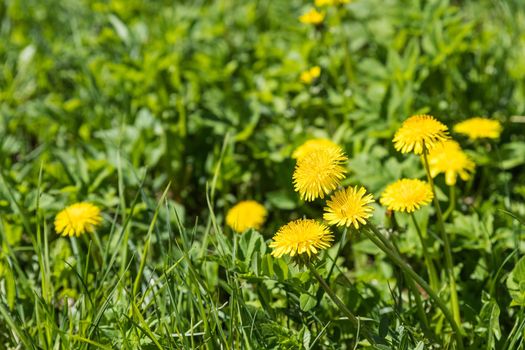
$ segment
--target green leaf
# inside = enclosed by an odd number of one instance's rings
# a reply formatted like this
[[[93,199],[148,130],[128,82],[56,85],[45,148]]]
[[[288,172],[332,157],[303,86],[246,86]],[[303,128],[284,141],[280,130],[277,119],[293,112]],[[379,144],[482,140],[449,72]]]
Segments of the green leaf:
[[[387,314],[383,315],[382,316],[379,323],[379,337],[384,338],[388,335],[388,331],[391,321],[391,319],[389,315]]]
[[[282,191],[277,191],[269,193],[267,197],[269,201],[275,208],[285,210],[291,210],[296,208],[297,206],[296,196],[292,196],[292,194],[288,191],[280,190]]]
[[[501,150],[502,156],[501,155],[502,160],[498,163],[501,169],[511,169],[518,166],[525,164],[525,142],[512,142],[502,146]]]
[[[266,251],[266,245],[262,236],[260,233],[252,229],[250,229],[241,236],[239,240],[239,246],[243,261],[249,266],[252,258],[255,253],[259,253],[259,255],[264,255]]]
[[[305,349],[305,350],[309,350],[310,348],[311,337],[311,333],[308,328],[304,327],[303,330],[304,334],[303,335],[303,345]]]
[[[495,349],[496,342],[494,341],[501,339],[501,331],[499,322],[500,310],[499,306],[495,299],[491,298],[489,294],[484,292],[482,298],[483,306],[480,313],[480,325],[477,329],[482,333],[488,331],[488,335],[486,337],[487,341],[488,349]]]
[[[509,292],[512,298],[511,306],[525,306],[525,257],[522,257],[518,262],[514,268],[510,273],[507,278],[506,284]]]
[[[119,18],[114,15],[109,15],[108,18],[110,22],[113,26],[118,35],[124,43],[129,44],[130,40],[130,34],[128,29],[126,25]]]
[[[276,259],[273,261],[278,263],[274,265],[274,271],[277,276],[279,280],[283,281],[288,279],[289,272],[289,268],[287,263],[284,259],[280,258]]]
[[[309,293],[301,293],[299,300],[300,302],[300,307],[302,311],[306,312],[310,310],[316,306],[317,301],[315,297]]]
[[[16,294],[16,290],[15,279],[13,273],[13,272],[10,267],[9,264],[5,264],[4,267],[4,273],[6,284],[6,293],[7,303],[8,307],[12,310],[14,306]]]

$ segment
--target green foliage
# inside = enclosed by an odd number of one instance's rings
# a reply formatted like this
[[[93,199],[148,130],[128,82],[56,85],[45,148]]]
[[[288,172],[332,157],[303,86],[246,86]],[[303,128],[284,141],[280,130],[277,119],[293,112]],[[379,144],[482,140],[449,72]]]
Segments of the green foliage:
[[[521,258],[513,269],[509,274],[507,278],[507,287],[512,297],[512,301],[511,306],[523,306],[525,301],[525,258]]]
[[[290,157],[293,149],[311,137],[327,137],[341,145],[349,156],[349,176],[342,185],[361,184],[377,197],[387,184],[402,177],[425,177],[419,158],[399,155],[392,147],[391,137],[402,121],[412,114],[431,113],[450,127],[464,118],[480,115],[499,120],[504,127],[500,140],[473,142],[451,132],[478,165],[472,180],[458,183],[454,200],[442,177],[436,178],[437,194],[443,206],[453,202],[445,227],[452,243],[466,348],[518,349],[523,347],[525,288],[523,229],[525,213],[525,60],[525,7],[522,1],[356,0],[344,5],[323,7],[325,22],[317,27],[301,24],[297,18],[314,4],[303,0],[282,1],[48,0],[0,0],[0,344],[0,348],[55,349],[175,349],[184,348],[339,349],[372,348],[343,316],[308,270],[272,256],[267,243],[277,228],[289,220],[302,217],[321,218],[322,202],[301,203],[290,182],[295,163]],[[426,293],[411,288],[409,278],[360,231],[334,229],[336,242],[315,264],[334,292],[374,335],[377,349],[454,349],[451,327]],[[417,229],[409,216],[389,213],[376,204],[373,222],[380,226],[413,269],[428,281]],[[73,238],[57,236],[53,224],[54,216],[67,205],[88,200],[103,209],[103,226],[93,234]],[[264,204],[269,214],[264,228],[239,235],[224,226],[225,213],[237,200],[254,199]],[[441,262],[443,245],[435,223],[435,211],[429,207],[415,214],[434,261]],[[311,84],[302,84],[299,73],[315,65],[321,66],[321,76]],[[449,296],[445,282],[437,292],[448,303]],[[447,281],[443,263],[437,270],[441,281]],[[425,327],[419,306],[428,317],[429,327]]]

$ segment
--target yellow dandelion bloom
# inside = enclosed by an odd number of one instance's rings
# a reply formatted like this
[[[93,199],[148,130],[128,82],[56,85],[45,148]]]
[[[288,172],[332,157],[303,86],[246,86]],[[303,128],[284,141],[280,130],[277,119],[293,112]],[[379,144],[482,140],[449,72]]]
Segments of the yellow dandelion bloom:
[[[226,219],[227,225],[240,234],[250,228],[253,228],[259,230],[264,222],[267,214],[265,207],[257,202],[252,200],[245,201],[242,201],[238,203],[227,212]]]
[[[299,219],[282,226],[274,236],[272,241],[268,246],[273,249],[271,253],[274,257],[279,258],[286,254],[292,257],[306,253],[309,257],[318,253],[319,250],[326,249],[330,247],[333,240],[332,234],[327,226],[311,219]]]
[[[455,132],[467,135],[471,140],[482,138],[498,139],[502,131],[502,127],[499,121],[486,118],[478,117],[474,117],[459,123],[454,126],[454,130]]]
[[[65,208],[56,215],[54,223],[56,232],[64,236],[79,236],[87,232],[92,233],[96,227],[100,225],[102,221],[100,210],[97,206],[87,202],[79,202],[81,203],[76,203]]]
[[[300,22],[306,24],[310,24],[317,25],[323,22],[324,18],[324,14],[314,9],[310,9],[310,10],[299,17]]]
[[[441,173],[445,174],[446,185],[452,186],[456,184],[458,174],[463,181],[470,179],[472,170],[474,170],[475,164],[467,155],[456,141],[448,140],[442,143],[430,151],[428,155],[428,159],[431,176],[434,177]]]
[[[393,139],[395,149],[403,153],[407,153],[412,151],[416,154],[423,154],[423,143],[429,151],[442,141],[448,139],[448,128],[433,117],[428,115],[416,115],[405,120],[400,128],[396,132]]]
[[[312,201],[319,197],[322,198],[327,194],[337,188],[340,182],[345,177],[346,169],[341,165],[348,159],[342,150],[339,146],[333,146],[320,148],[306,155],[298,160],[293,174],[294,190],[300,194],[301,198],[307,201]]]
[[[431,187],[427,182],[416,179],[401,179],[387,186],[380,199],[380,203],[385,206],[390,210],[404,212],[413,212],[421,207],[430,203],[433,198],[433,193]]]
[[[317,139],[312,139],[308,140],[301,145],[295,149],[291,157],[295,159],[300,159],[316,150],[320,148],[329,147],[340,147],[329,139],[319,138],[315,138]]]
[[[301,81],[306,84],[310,84],[316,79],[320,76],[321,69],[319,66],[315,66],[301,73],[300,78]]]
[[[340,190],[334,193],[328,201],[323,217],[330,225],[344,226],[348,227],[352,225],[357,229],[359,228],[359,224],[366,225],[366,219],[372,215],[373,207],[369,204],[374,202],[373,196],[366,193],[366,188],[355,186]]]

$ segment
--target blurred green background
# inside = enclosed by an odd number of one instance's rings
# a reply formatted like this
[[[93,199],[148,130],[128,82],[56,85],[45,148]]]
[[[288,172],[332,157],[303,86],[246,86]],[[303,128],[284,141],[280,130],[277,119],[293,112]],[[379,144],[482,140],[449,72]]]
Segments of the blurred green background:
[[[118,170],[122,173],[121,186],[132,193],[142,181],[149,190],[159,192],[171,181],[171,197],[181,204],[192,218],[202,213],[205,206],[205,182],[211,178],[226,134],[230,135],[217,186],[220,208],[245,197],[266,200],[279,209],[296,207],[296,196],[291,192],[290,175],[293,164],[288,158],[292,149],[311,136],[329,137],[340,143],[357,164],[354,178],[376,191],[393,178],[377,172],[376,163],[395,162],[389,154],[392,133],[407,116],[418,113],[431,113],[450,126],[455,121],[478,115],[499,119],[505,126],[505,138],[524,129],[523,117],[514,122],[511,116],[525,113],[525,7],[522,1],[389,1],[377,0],[355,1],[341,8],[325,7],[326,19],[322,28],[299,23],[298,17],[314,4],[303,1],[58,1],[17,0],[0,2],[0,166],[5,177],[30,192],[35,185],[42,164],[46,194],[78,200],[98,192],[107,205],[111,204]],[[311,85],[300,83],[299,73],[316,64],[322,67],[321,77]],[[523,141],[523,134],[514,136]]]

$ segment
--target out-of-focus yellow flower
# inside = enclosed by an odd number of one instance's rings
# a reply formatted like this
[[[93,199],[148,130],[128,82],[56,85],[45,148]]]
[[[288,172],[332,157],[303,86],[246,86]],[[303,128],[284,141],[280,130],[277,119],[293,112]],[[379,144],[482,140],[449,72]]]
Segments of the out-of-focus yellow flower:
[[[100,209],[96,206],[87,202],[79,202],[81,203],[76,203],[65,208],[56,215],[54,223],[56,232],[64,236],[79,236],[87,232],[92,233],[102,220]]]
[[[322,13],[314,9],[310,9],[310,10],[299,17],[300,22],[305,24],[309,24],[318,25],[323,22],[325,15]]]
[[[428,115],[416,115],[405,120],[401,126],[396,132],[393,139],[395,149],[403,153],[407,153],[412,151],[416,154],[423,154],[423,144],[428,151],[433,148],[442,141],[448,139],[448,128],[433,117]]]
[[[369,204],[374,202],[373,196],[366,193],[366,189],[363,187],[359,188],[356,186],[340,190],[334,193],[328,201],[323,218],[331,225],[344,226],[348,227],[352,225],[357,229],[359,228],[359,224],[366,225],[366,219],[372,215],[373,207]]]
[[[317,254],[319,250],[325,249],[330,247],[333,240],[333,236],[328,227],[314,220],[308,219],[299,219],[282,226],[274,236],[272,241],[268,246],[273,249],[271,253],[274,257],[279,258],[286,254],[292,257],[306,253],[308,257]]]
[[[502,127],[499,121],[486,118],[478,117],[474,117],[459,123],[454,126],[454,130],[455,132],[467,135],[471,140],[475,140],[481,138],[485,138],[498,139],[502,131]]]
[[[315,0],[315,6],[320,7],[326,6],[330,6],[335,4],[335,0]]]
[[[330,6],[344,4],[350,3],[351,0],[315,0],[315,4],[317,7]]]
[[[304,83],[306,84],[310,84],[316,79],[320,76],[321,69],[319,66],[315,66],[303,72],[302,72],[300,76],[300,80]]]
[[[333,146],[331,147],[323,147],[313,151],[298,160],[295,169],[293,176],[294,186],[295,191],[300,193],[301,199],[308,201],[312,201],[319,197],[322,198],[327,194],[337,188],[340,182],[345,177],[346,169],[341,165],[348,159],[342,150],[339,146]]]
[[[308,140],[301,145],[295,149],[291,157],[295,159],[300,159],[318,149],[326,147],[340,147],[335,143],[328,139],[320,138],[317,138]]]
[[[253,200],[249,200],[245,201],[242,201],[238,203],[228,211],[226,218],[227,225],[237,232],[242,233],[248,229],[253,228],[259,230],[264,222],[267,214],[267,212],[264,206]]]
[[[456,184],[458,174],[461,179],[465,181],[469,179],[475,167],[475,163],[471,160],[456,141],[448,140],[443,142],[430,151],[428,155],[428,159],[431,176],[435,177],[440,173],[444,173],[446,182],[447,185],[452,186]]]
[[[433,193],[431,187],[427,182],[416,179],[401,179],[386,187],[380,199],[380,203],[385,206],[390,210],[411,213],[423,206],[429,204],[433,198]]]

